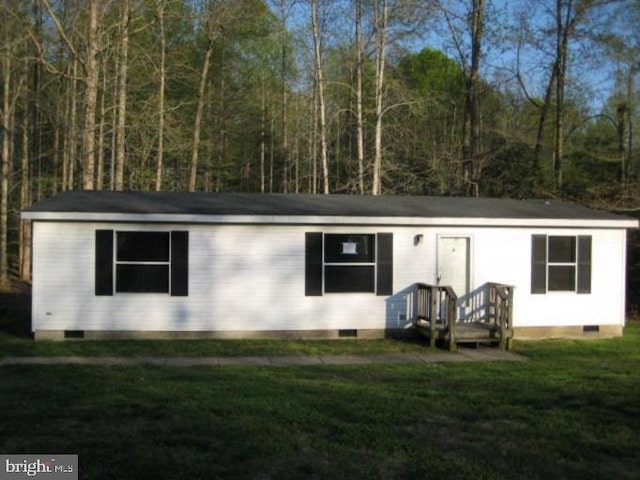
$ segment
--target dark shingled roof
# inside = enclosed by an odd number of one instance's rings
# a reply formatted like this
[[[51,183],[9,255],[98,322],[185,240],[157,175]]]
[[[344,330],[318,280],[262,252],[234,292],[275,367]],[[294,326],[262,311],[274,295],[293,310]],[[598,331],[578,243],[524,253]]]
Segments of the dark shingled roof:
[[[25,209],[25,212],[66,212],[89,213],[156,214],[213,215],[268,215],[378,217],[471,218],[550,219],[621,220],[627,218],[607,212],[591,209],[571,204],[548,200],[523,200],[480,198],[413,196],[308,195],[240,193],[203,193],[81,191],[68,191],[39,202]]]

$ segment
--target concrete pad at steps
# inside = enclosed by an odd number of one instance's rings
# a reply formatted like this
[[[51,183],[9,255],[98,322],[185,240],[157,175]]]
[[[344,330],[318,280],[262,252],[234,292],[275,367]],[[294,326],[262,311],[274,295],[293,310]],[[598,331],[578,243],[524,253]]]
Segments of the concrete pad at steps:
[[[476,348],[462,347],[458,348],[458,354],[466,357],[472,360],[481,361],[523,361],[525,358],[513,352],[487,347],[480,346]]]
[[[437,352],[439,353],[426,354],[422,354],[416,355],[420,360],[425,363],[436,363],[459,362],[465,362],[472,361],[473,359],[455,352]]]

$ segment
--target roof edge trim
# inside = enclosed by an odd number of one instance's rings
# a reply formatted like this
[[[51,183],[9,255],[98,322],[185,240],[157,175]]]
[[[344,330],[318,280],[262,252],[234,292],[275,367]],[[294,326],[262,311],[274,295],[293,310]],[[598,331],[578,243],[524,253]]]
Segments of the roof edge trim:
[[[598,219],[504,218],[448,217],[399,217],[339,216],[248,215],[216,215],[170,214],[119,213],[55,212],[23,211],[21,215],[22,219],[36,221],[89,222],[106,223],[110,222],[169,223],[222,224],[272,224],[295,225],[324,225],[328,224],[345,225],[377,225],[432,226],[430,225],[518,227],[624,228],[634,229],[639,227],[639,221],[632,219]]]

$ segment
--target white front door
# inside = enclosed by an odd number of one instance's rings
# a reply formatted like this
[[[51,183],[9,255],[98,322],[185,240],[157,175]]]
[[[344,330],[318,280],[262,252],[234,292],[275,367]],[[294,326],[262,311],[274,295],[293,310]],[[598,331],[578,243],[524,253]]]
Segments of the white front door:
[[[468,293],[470,288],[470,237],[448,236],[442,236],[438,238],[438,285],[447,286],[451,286],[454,290],[457,296],[460,297]]]

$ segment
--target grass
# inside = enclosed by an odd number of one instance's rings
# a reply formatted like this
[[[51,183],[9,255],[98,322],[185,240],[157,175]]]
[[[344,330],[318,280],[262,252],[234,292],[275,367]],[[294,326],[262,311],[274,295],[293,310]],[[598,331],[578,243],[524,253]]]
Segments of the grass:
[[[27,338],[21,338],[0,332],[0,358],[8,356],[81,356],[102,357],[121,356],[127,357],[144,356],[169,356],[192,357],[219,356],[288,356],[311,355],[363,355],[405,353],[429,353],[426,343],[419,339],[395,340],[391,339],[371,340],[315,340],[311,341],[293,340],[171,340],[67,341],[63,342],[45,341],[36,342]]]
[[[624,338],[614,340],[519,342],[515,350],[529,358],[528,362],[296,367],[174,367],[22,366],[0,367],[0,453],[31,452],[78,453],[82,479],[162,479],[221,478],[246,479],[350,478],[537,478],[632,479],[640,472],[640,323],[627,327]],[[317,348],[317,342],[305,342],[305,348]],[[341,348],[350,342],[331,342]]]

